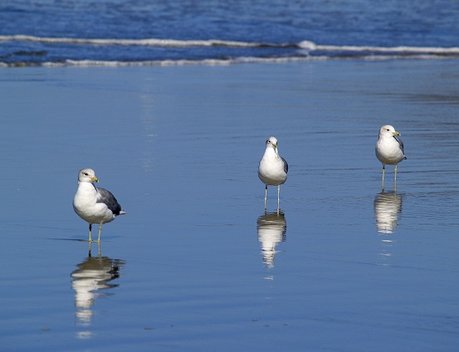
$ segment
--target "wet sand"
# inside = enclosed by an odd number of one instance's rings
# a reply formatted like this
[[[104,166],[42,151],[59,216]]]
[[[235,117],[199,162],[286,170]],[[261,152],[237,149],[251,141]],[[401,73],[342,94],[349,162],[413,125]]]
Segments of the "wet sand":
[[[212,66],[96,68],[0,68],[2,117],[1,162],[3,167],[1,187],[2,273],[0,333],[3,351],[59,350],[142,351],[264,350],[315,351],[455,351],[459,343],[457,293],[459,193],[456,180],[459,151],[457,108],[459,101],[459,62],[452,60],[350,61]],[[129,214],[103,227],[101,253],[94,244],[88,258],[87,226],[71,209],[79,168],[94,167],[104,187],[112,191]],[[256,174],[267,136],[277,136],[281,154],[289,161],[289,178],[281,192],[282,216],[263,213],[263,187]],[[380,166],[373,153],[379,125],[391,122],[402,134],[408,159],[400,164],[397,191],[392,193],[392,167],[386,179],[388,193],[380,194]],[[269,192],[268,211],[276,210],[275,188]]]

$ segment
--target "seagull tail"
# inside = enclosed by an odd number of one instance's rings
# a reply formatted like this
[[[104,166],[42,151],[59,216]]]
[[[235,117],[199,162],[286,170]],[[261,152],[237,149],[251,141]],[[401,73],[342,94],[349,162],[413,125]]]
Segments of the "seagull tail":
[[[127,214],[127,212],[123,210],[122,209],[118,215],[123,215]]]

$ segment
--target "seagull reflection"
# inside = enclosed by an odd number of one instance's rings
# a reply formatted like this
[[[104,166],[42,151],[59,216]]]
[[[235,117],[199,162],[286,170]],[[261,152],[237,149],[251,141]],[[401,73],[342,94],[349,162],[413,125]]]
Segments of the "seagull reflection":
[[[86,259],[78,265],[71,275],[72,279],[72,287],[75,292],[75,297],[76,315],[78,323],[84,326],[90,326],[93,314],[92,307],[96,298],[109,296],[104,290],[113,288],[119,285],[110,282],[119,277],[119,271],[124,261],[117,259],[113,259],[101,255],[100,251],[96,257],[91,256],[91,251]],[[91,337],[91,333],[86,331],[78,334],[79,338],[87,338]]]
[[[397,225],[399,215],[402,209],[402,196],[394,192],[381,192],[376,195],[374,202],[374,209],[377,229],[379,233],[386,234],[390,234],[394,232]]]
[[[280,212],[273,212],[271,213],[265,213],[257,219],[257,227],[258,239],[261,244],[261,251],[263,258],[263,263],[269,268],[274,267],[274,259],[276,252],[276,245],[286,240],[286,222],[284,213]]]

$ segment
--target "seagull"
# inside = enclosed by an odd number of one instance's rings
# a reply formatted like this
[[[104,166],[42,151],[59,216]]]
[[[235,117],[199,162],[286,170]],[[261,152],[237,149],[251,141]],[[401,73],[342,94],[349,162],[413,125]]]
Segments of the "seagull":
[[[102,224],[110,222],[120,215],[127,214],[122,209],[119,203],[111,192],[103,188],[96,188],[93,183],[99,181],[95,174],[94,169],[86,168],[79,171],[78,182],[78,188],[73,201],[73,207],[75,212],[84,220],[89,223],[89,236],[88,241],[93,243],[92,236],[92,224],[99,224],[98,238],[97,242],[100,243]]]
[[[407,158],[404,153],[404,146],[403,142],[400,137],[400,132],[396,131],[392,125],[385,125],[380,128],[378,139],[375,148],[376,156],[382,164],[382,189],[384,189],[385,168],[386,164],[395,165],[394,174],[394,183],[396,186],[396,182],[398,163]]]
[[[280,185],[285,183],[287,179],[288,165],[287,161],[278,154],[278,140],[272,136],[266,140],[266,148],[263,156],[259,164],[258,173],[259,178],[265,185],[264,207],[266,211],[267,205],[268,185],[278,187],[278,204],[277,209],[279,212],[280,200]]]

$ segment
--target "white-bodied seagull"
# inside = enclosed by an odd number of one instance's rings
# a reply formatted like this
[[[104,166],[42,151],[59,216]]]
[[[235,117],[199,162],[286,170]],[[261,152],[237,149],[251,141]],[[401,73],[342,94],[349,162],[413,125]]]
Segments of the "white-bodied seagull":
[[[378,159],[382,164],[382,189],[384,189],[385,172],[385,168],[386,164],[395,165],[394,174],[394,184],[396,187],[396,182],[398,163],[407,158],[404,153],[404,146],[403,142],[400,137],[401,136],[400,132],[396,131],[392,125],[385,125],[380,128],[378,139],[376,143],[375,149],[376,155]]]
[[[278,148],[278,140],[272,136],[266,140],[266,148],[263,156],[259,164],[258,173],[259,178],[265,185],[265,190],[264,205],[266,210],[267,206],[268,186],[278,186],[278,202],[277,209],[279,212],[280,206],[280,186],[286,182],[288,170],[288,164],[286,160],[279,155]]]
[[[95,187],[94,183],[99,181],[95,174],[94,169],[86,168],[79,171],[78,182],[78,188],[73,201],[73,207],[76,213],[84,220],[89,223],[89,235],[88,240],[92,243],[92,224],[99,224],[98,238],[97,242],[100,242],[102,228],[102,224],[110,222],[115,219],[118,215],[122,215],[126,213],[121,207],[117,200],[111,192],[103,188]]]

